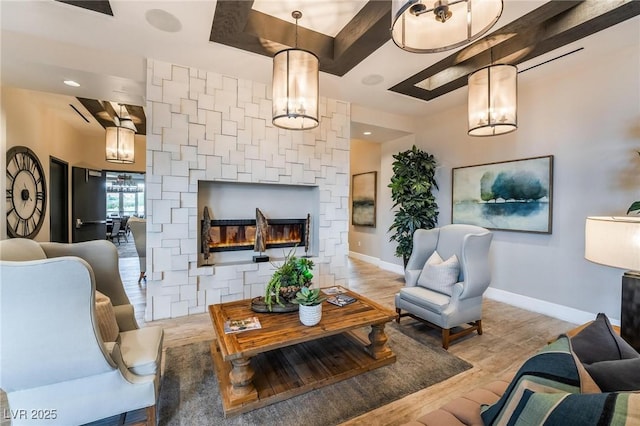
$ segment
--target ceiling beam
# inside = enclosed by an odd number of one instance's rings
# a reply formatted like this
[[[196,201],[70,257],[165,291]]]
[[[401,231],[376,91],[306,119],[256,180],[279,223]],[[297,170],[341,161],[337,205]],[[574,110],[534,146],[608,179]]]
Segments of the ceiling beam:
[[[114,109],[111,102],[97,100],[78,97],[77,99],[103,128],[116,126],[116,120],[119,116],[119,112]],[[146,135],[146,116],[143,107],[134,105],[123,104],[123,105],[136,128],[136,134]]]
[[[390,14],[391,4],[390,0],[370,0],[357,14],[334,38],[330,36],[298,26],[298,47],[311,51],[318,56],[320,63],[320,70],[341,77],[389,40],[390,34],[389,28],[391,20]],[[252,9],[253,1],[237,0],[217,1],[210,37],[210,41],[219,43],[270,57],[282,49],[295,46],[295,24],[274,17]]]
[[[110,4],[108,0],[56,0],[56,1],[67,4],[75,6],[96,12],[111,16],[113,16],[113,12],[111,8]]]

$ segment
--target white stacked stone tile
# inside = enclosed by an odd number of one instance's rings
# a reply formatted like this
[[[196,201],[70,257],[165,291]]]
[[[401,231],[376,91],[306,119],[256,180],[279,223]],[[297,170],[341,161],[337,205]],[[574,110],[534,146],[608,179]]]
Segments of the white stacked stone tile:
[[[272,105],[269,85],[155,60],[147,62],[147,110],[148,114],[147,145],[147,231],[148,283],[146,320],[153,320],[206,312],[208,304],[261,296],[274,267],[269,263],[257,264],[251,262],[251,253],[247,252],[247,263],[215,266],[204,264],[199,245],[199,226],[202,214],[198,209],[197,181],[232,181],[254,183],[309,185],[319,187],[319,216],[311,221],[318,226],[319,251],[313,259],[316,264],[314,284],[320,286],[347,285],[346,256],[347,252],[349,163],[349,104],[339,100],[320,98],[320,127],[302,132],[278,129],[271,124]]]

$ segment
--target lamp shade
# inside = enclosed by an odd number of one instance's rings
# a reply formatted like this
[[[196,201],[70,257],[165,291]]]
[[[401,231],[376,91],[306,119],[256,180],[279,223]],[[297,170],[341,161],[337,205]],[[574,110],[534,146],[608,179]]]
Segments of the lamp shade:
[[[304,49],[292,48],[283,50],[275,54],[273,58],[273,78],[272,82],[273,116],[272,122],[275,126],[286,129],[299,130],[315,128],[319,125],[318,112],[319,98],[319,61],[316,55]]]
[[[586,221],[585,234],[585,258],[593,262],[609,266],[636,271],[640,271],[640,218],[632,217],[588,217]]]
[[[497,64],[482,68],[469,75],[468,80],[468,135],[473,136],[492,136],[511,132],[517,130],[517,67],[513,65]]]
[[[470,42],[478,38],[488,31],[498,21],[503,9],[503,0],[392,0],[392,25],[391,32],[394,43],[402,49],[416,53],[431,53],[449,50]]]
[[[134,138],[135,132],[128,128],[127,127],[115,127],[106,127],[106,161],[116,163],[125,163],[129,164],[135,162],[134,149]]]

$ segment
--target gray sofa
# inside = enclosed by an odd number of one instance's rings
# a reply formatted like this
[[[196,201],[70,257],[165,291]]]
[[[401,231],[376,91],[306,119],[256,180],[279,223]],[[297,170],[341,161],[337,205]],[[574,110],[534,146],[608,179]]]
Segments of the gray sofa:
[[[163,330],[158,327],[139,328],[119,274],[117,249],[107,240],[71,244],[39,243],[24,239],[0,240],[0,387],[7,395],[10,413],[16,413],[11,420],[13,425],[30,424],[71,425],[82,424],[139,409],[146,409],[148,426],[156,423],[155,407],[159,391]],[[96,290],[102,303],[107,305],[106,316],[111,312],[111,326],[102,327],[96,312]],[[116,330],[110,336],[103,330]]]

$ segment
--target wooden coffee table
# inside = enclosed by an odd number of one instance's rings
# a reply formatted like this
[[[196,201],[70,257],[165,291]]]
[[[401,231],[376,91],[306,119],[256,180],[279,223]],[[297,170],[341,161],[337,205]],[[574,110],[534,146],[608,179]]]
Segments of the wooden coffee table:
[[[284,313],[255,313],[250,308],[251,300],[243,300],[209,306],[209,312],[217,338],[211,345],[211,352],[221,394],[225,416],[242,413],[280,401],[395,362],[396,357],[387,345],[387,337],[384,332],[385,324],[396,319],[396,313],[357,293],[342,289],[347,294],[356,298],[356,302],[340,307],[324,301],[321,323],[311,327],[300,324],[298,312]],[[263,328],[225,335],[223,325],[226,320],[247,318],[252,316],[259,318]]]

